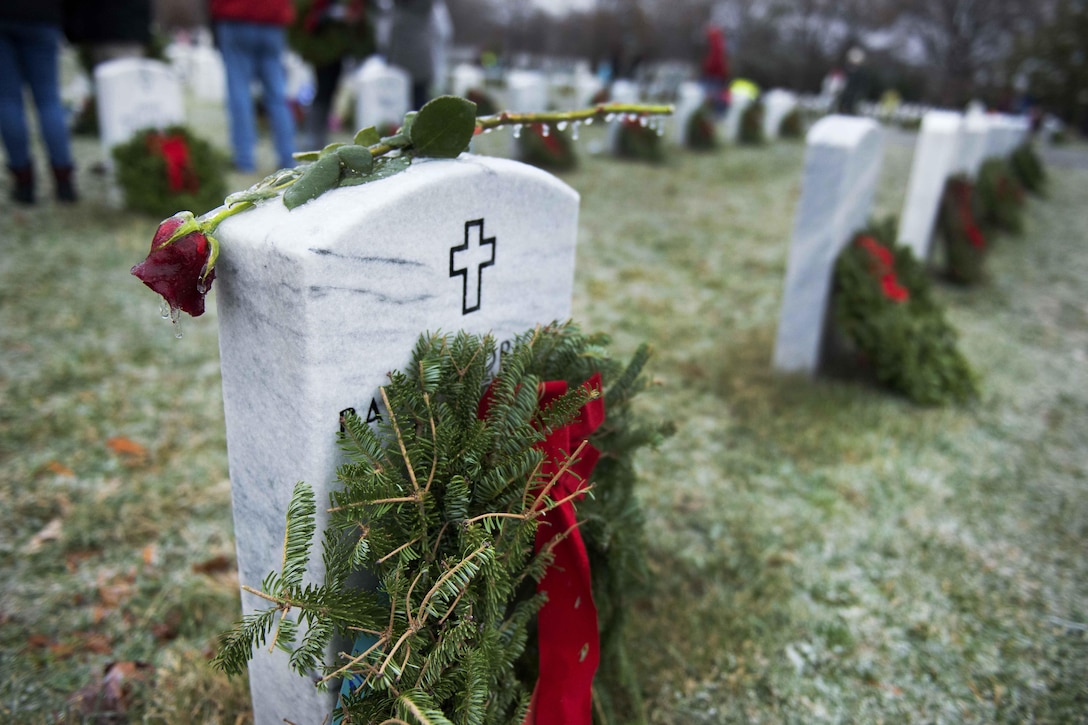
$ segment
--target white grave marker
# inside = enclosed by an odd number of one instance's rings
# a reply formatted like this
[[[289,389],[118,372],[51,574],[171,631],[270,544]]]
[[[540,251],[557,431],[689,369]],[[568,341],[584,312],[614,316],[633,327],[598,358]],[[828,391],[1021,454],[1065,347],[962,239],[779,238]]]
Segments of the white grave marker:
[[[768,140],[779,138],[782,121],[788,114],[798,106],[798,100],[797,95],[789,91],[778,89],[774,89],[763,95],[764,112],[763,121],[763,129],[764,137]]]
[[[632,81],[620,79],[613,82],[610,89],[610,103],[623,104],[636,104],[640,101],[638,84]],[[623,120],[618,118],[608,125],[608,148],[616,155],[619,151],[619,141]]]
[[[991,125],[990,121],[983,111],[972,107],[965,115],[960,155],[956,171],[966,174],[972,181],[976,178],[980,168],[987,155],[989,142],[988,137]]]
[[[736,143],[739,137],[740,123],[745,112],[751,104],[756,101],[756,97],[747,93],[734,88],[731,95],[730,105],[724,122],[725,130],[724,136],[729,143]]]
[[[774,368],[781,371],[814,374],[819,366],[832,288],[834,265],[839,254],[855,232],[864,227],[868,219],[882,160],[883,136],[878,123],[870,119],[833,115],[819,120],[809,131],[802,183],[787,267],[784,293],[773,359]]]
[[[533,113],[546,111],[548,106],[548,86],[546,77],[541,73],[533,71],[511,71],[507,78],[506,101],[506,110],[516,113]],[[511,148],[510,155],[516,159],[521,158],[522,148],[518,138],[523,131],[518,130],[511,133]]]
[[[917,259],[924,261],[928,258],[941,197],[947,180],[956,170],[957,161],[960,157],[964,122],[961,114],[948,111],[928,111],[923,118],[915,149],[906,197],[900,219],[898,234],[899,242],[909,246]]]
[[[160,128],[185,123],[185,117],[181,85],[173,69],[168,65],[159,61],[140,58],[125,58],[99,64],[94,71],[97,94],[97,110],[102,148],[109,165],[111,147],[127,141],[139,130],[151,127]]]
[[[678,88],[675,109],[670,122],[670,130],[669,137],[672,143],[678,146],[684,146],[687,141],[687,129],[693,115],[702,107],[706,100],[705,90],[698,82],[684,81]]]
[[[387,382],[387,372],[405,367],[421,332],[491,333],[503,343],[534,326],[570,317],[579,202],[578,193],[543,171],[509,160],[464,155],[456,160],[415,161],[407,171],[369,184],[333,190],[291,212],[277,199],[225,221],[218,229],[222,250],[217,277],[223,391],[240,582],[256,588],[268,571],[279,571],[285,512],[295,481],[313,485],[321,513],[342,460],[336,437],[342,412],[352,408],[366,421],[384,415],[378,388]],[[258,649],[249,669],[256,724],[323,722],[335,705],[336,692],[318,693],[311,680],[291,673],[285,653]],[[268,603],[243,593],[244,612],[262,608]],[[310,581],[321,581],[319,557],[311,563]],[[326,524],[319,513],[318,531]]]
[[[221,103],[225,101],[227,96],[226,87],[226,72],[221,53],[213,47],[199,46],[193,48],[189,56],[188,79],[194,94],[198,98]]]
[[[354,84],[356,97],[355,122],[357,129],[373,126],[381,130],[383,126],[393,125],[400,127],[405,115],[411,109],[411,79],[407,71],[387,64],[377,56],[371,56],[354,75]]]
[[[483,69],[479,66],[467,64],[459,64],[453,68],[451,75],[451,84],[452,94],[461,97],[467,97],[468,92],[473,89],[480,91],[485,89],[486,77]]]

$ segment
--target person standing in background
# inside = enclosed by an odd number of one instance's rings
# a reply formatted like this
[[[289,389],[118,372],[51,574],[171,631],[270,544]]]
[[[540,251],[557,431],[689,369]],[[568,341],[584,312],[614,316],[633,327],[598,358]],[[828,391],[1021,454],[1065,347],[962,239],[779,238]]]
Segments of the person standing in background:
[[[297,18],[288,31],[289,44],[302,58],[314,67],[316,86],[314,99],[307,114],[305,143],[312,149],[320,149],[326,145],[330,110],[346,57],[363,58],[373,53],[375,45],[372,24],[368,21],[366,0],[295,0]]]
[[[412,81],[412,104],[416,111],[429,99],[430,88],[434,78],[434,26],[431,21],[434,0],[394,0],[391,28],[387,56],[389,63],[402,68],[410,74]]]
[[[0,130],[10,170],[14,179],[12,197],[17,203],[31,204],[35,203],[35,185],[28,124],[23,100],[24,86],[30,86],[37,111],[39,126],[52,166],[57,201],[74,202],[76,197],[72,179],[73,164],[64,110],[60,99],[58,55],[62,33],[63,10],[61,0],[4,0],[0,5]]]
[[[273,144],[281,167],[294,167],[294,125],[286,96],[286,77],[282,57],[286,48],[286,28],[294,19],[294,10],[291,0],[210,0],[210,10],[216,41],[222,54],[226,71],[231,137],[235,167],[244,173],[256,170],[255,151],[257,136],[254,103],[250,90],[251,81],[256,77],[261,82],[265,107],[272,130]]]

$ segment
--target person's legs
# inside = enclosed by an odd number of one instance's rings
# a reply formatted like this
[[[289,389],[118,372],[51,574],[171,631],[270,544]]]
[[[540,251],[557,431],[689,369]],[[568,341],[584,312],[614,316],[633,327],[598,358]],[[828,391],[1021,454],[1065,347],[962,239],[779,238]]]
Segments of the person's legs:
[[[292,156],[294,149],[294,125],[286,96],[286,76],[282,61],[282,57],[286,47],[285,33],[282,28],[273,26],[260,27],[260,43],[257,69],[263,88],[265,106],[272,132],[274,147],[281,167],[293,167],[295,162]]]
[[[307,117],[307,142],[311,149],[319,149],[325,146],[328,132],[330,111],[332,106],[334,95],[341,76],[342,63],[339,59],[329,64],[315,67],[316,89],[315,95]]]
[[[9,167],[13,169],[22,169],[30,166],[29,143],[29,136],[23,101],[23,74],[17,51],[17,44],[21,42],[21,34],[14,24],[0,22],[0,132],[6,152]]]
[[[235,166],[241,171],[251,171],[256,168],[254,150],[256,142],[256,129],[253,100],[249,86],[254,72],[254,63],[251,55],[250,28],[247,24],[227,21],[216,23],[216,36],[223,57],[226,73],[232,147]]]
[[[64,108],[60,98],[58,59],[61,30],[58,26],[40,25],[32,28],[20,49],[20,59],[25,77],[31,88],[38,113],[40,129],[53,167],[57,198],[62,201],[76,201],[76,196],[72,180],[72,157]]]

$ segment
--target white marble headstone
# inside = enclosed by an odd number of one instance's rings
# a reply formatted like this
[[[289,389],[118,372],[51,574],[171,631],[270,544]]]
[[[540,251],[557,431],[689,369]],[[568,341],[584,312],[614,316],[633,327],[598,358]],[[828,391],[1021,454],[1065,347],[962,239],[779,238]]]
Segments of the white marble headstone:
[[[485,85],[486,77],[483,69],[479,66],[463,63],[454,67],[451,73],[451,94],[465,98],[470,90],[483,90]]]
[[[898,230],[898,241],[910,247],[918,259],[923,261],[928,258],[941,197],[947,180],[954,172],[960,153],[964,120],[959,113],[948,111],[928,111],[923,118],[914,153],[908,188]]]
[[[674,112],[669,120],[669,141],[678,146],[684,146],[687,141],[687,129],[693,115],[702,107],[706,100],[705,89],[698,83],[690,81],[685,81],[677,88],[677,98]]]
[[[989,149],[989,137],[991,126],[991,121],[985,113],[975,108],[971,108],[965,115],[963,129],[963,136],[957,169],[958,172],[966,174],[972,180],[977,177],[980,167],[985,160]]]
[[[640,100],[639,88],[636,82],[624,79],[618,79],[613,82],[610,89],[610,103],[623,104],[637,104]],[[619,152],[619,141],[622,124],[622,120],[618,118],[608,125],[608,145],[614,154]]]
[[[779,371],[815,374],[819,366],[832,286],[834,265],[839,254],[855,232],[864,227],[868,219],[882,160],[883,134],[877,121],[855,117],[832,115],[819,120],[809,131],[801,189],[788,261],[783,299],[773,358],[774,367]]]
[[[490,332],[503,343],[534,326],[570,317],[579,203],[578,193],[543,171],[510,160],[462,155],[459,159],[416,161],[407,171],[369,184],[334,190],[290,212],[277,198],[226,221],[218,228],[222,249],[216,282],[225,415],[240,582],[257,588],[269,571],[279,571],[285,512],[294,483],[306,480],[316,491],[319,512],[323,513],[341,456],[336,439],[341,412],[352,408],[366,421],[384,414],[379,389],[390,371],[404,367],[421,332]],[[317,693],[311,680],[292,674],[283,652],[257,651],[249,669],[256,724],[321,723],[334,707],[335,694]],[[248,613],[266,603],[243,593],[243,610]],[[308,580],[321,581],[321,562],[312,562]]]
[[[750,105],[757,100],[754,96],[734,90],[731,95],[730,105],[724,122],[725,138],[729,143],[734,143],[738,142],[741,121],[744,114]]]
[[[188,60],[188,79],[194,94],[197,98],[217,102],[224,102],[226,98],[226,72],[221,53],[213,47],[197,46],[191,50]]]
[[[768,141],[778,138],[780,134],[780,129],[783,119],[799,104],[796,94],[786,90],[774,89],[764,94],[762,100],[764,106],[763,125],[764,136]]]
[[[97,110],[102,148],[109,164],[111,147],[127,141],[138,131],[151,127],[160,128],[185,123],[182,89],[178,77],[170,66],[159,61],[140,58],[125,58],[102,63],[95,67],[94,74],[97,91]]]
[[[405,115],[411,108],[411,78],[407,71],[387,64],[380,58],[372,55],[356,72],[353,79],[356,100],[355,111],[355,123],[357,129],[373,126],[381,130],[383,126],[393,125],[400,127]]]
[[[548,85],[546,76],[536,71],[519,71],[508,72],[506,83],[506,110],[518,113],[529,113],[546,111],[548,106]]]

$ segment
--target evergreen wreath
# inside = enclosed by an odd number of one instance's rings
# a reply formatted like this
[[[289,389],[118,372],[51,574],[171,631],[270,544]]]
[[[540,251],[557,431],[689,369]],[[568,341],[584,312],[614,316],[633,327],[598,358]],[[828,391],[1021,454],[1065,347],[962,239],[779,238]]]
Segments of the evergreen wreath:
[[[694,150],[712,150],[718,146],[718,141],[715,116],[709,104],[705,103],[692,113],[687,122],[684,137],[687,147]]]
[[[170,216],[183,209],[210,210],[220,205],[226,193],[226,174],[229,164],[228,157],[205,141],[191,134],[183,126],[172,126],[163,130],[147,129],[139,131],[128,141],[113,148],[117,181],[124,194],[127,208],[161,217]]]
[[[738,143],[748,145],[759,145],[765,142],[763,127],[764,107],[761,101],[755,99],[742,113],[738,134]]]
[[[608,415],[588,440],[601,453],[586,496],[576,502],[578,526],[562,535],[581,533],[588,554],[600,637],[600,663],[592,690],[595,723],[627,723],[640,716],[641,705],[621,636],[631,603],[646,581],[641,513],[634,491],[633,452],[668,435],[668,428],[636,420],[629,402],[646,384],[641,372],[650,352],[644,345],[625,367],[608,355],[606,336],[586,336],[570,322],[528,331],[499,357],[493,337],[422,335],[406,370],[392,373],[381,393],[387,412],[375,428],[348,414],[341,439],[348,461],[337,471],[341,488],[332,494],[323,552],[327,574],[322,585],[304,585],[301,580],[312,551],[317,501],[308,485],[296,484],[288,510],[282,573],[269,573],[257,594],[273,604],[269,609],[248,615],[221,639],[215,665],[233,675],[243,671],[254,647],[268,641],[291,653],[291,667],[301,673],[323,667],[322,656],[334,635],[359,637],[354,655],[326,670],[320,688],[339,676],[345,678],[334,719],[344,722],[473,723],[525,723],[538,673],[537,616],[547,597],[533,585],[547,576],[555,551],[552,544],[533,552],[540,520],[586,490],[553,501],[555,479],[592,456],[580,446],[549,464],[541,449],[556,432],[578,420],[585,406],[602,399]],[[537,389],[563,380],[570,389],[542,407]],[[358,588],[352,575],[366,570],[378,580],[377,591]],[[582,383],[599,375],[604,380],[599,389]]]
[[[472,88],[467,91],[465,98],[469,101],[476,104],[476,113],[480,116],[490,115],[498,112],[498,106],[492,97],[482,89],[478,88]]]
[[[526,125],[518,139],[520,160],[538,167],[552,171],[564,171],[577,167],[577,158],[572,141],[567,131],[561,131],[548,124],[538,123]]]
[[[659,163],[664,161],[665,157],[664,149],[658,132],[644,124],[641,119],[634,119],[625,117],[615,122],[619,124],[616,153],[621,158]]]
[[[964,174],[948,178],[939,207],[938,224],[944,243],[945,274],[951,280],[964,284],[974,284],[980,282],[984,275],[984,264],[988,249],[988,242],[977,221],[975,187]]]
[[[840,255],[836,263],[834,315],[837,327],[871,366],[880,382],[902,393],[917,404],[934,405],[965,401],[977,395],[976,375],[958,349],[956,332],[946,320],[944,310],[934,298],[926,271],[908,248],[883,241],[894,238],[894,224],[890,221],[876,228],[858,233]]]
[[[801,111],[799,107],[795,107],[782,118],[779,127],[779,137],[785,139],[799,139],[803,137],[803,120]]]
[[[1046,171],[1031,142],[1025,142],[1015,149],[1010,158],[1010,167],[1015,177],[1026,190],[1034,194],[1040,195],[1044,194],[1046,183]]]
[[[1014,176],[1008,162],[1001,158],[990,158],[983,163],[978,173],[977,190],[980,202],[980,220],[986,227],[1003,230],[1015,234],[1020,234],[1023,230],[1024,189]]]

